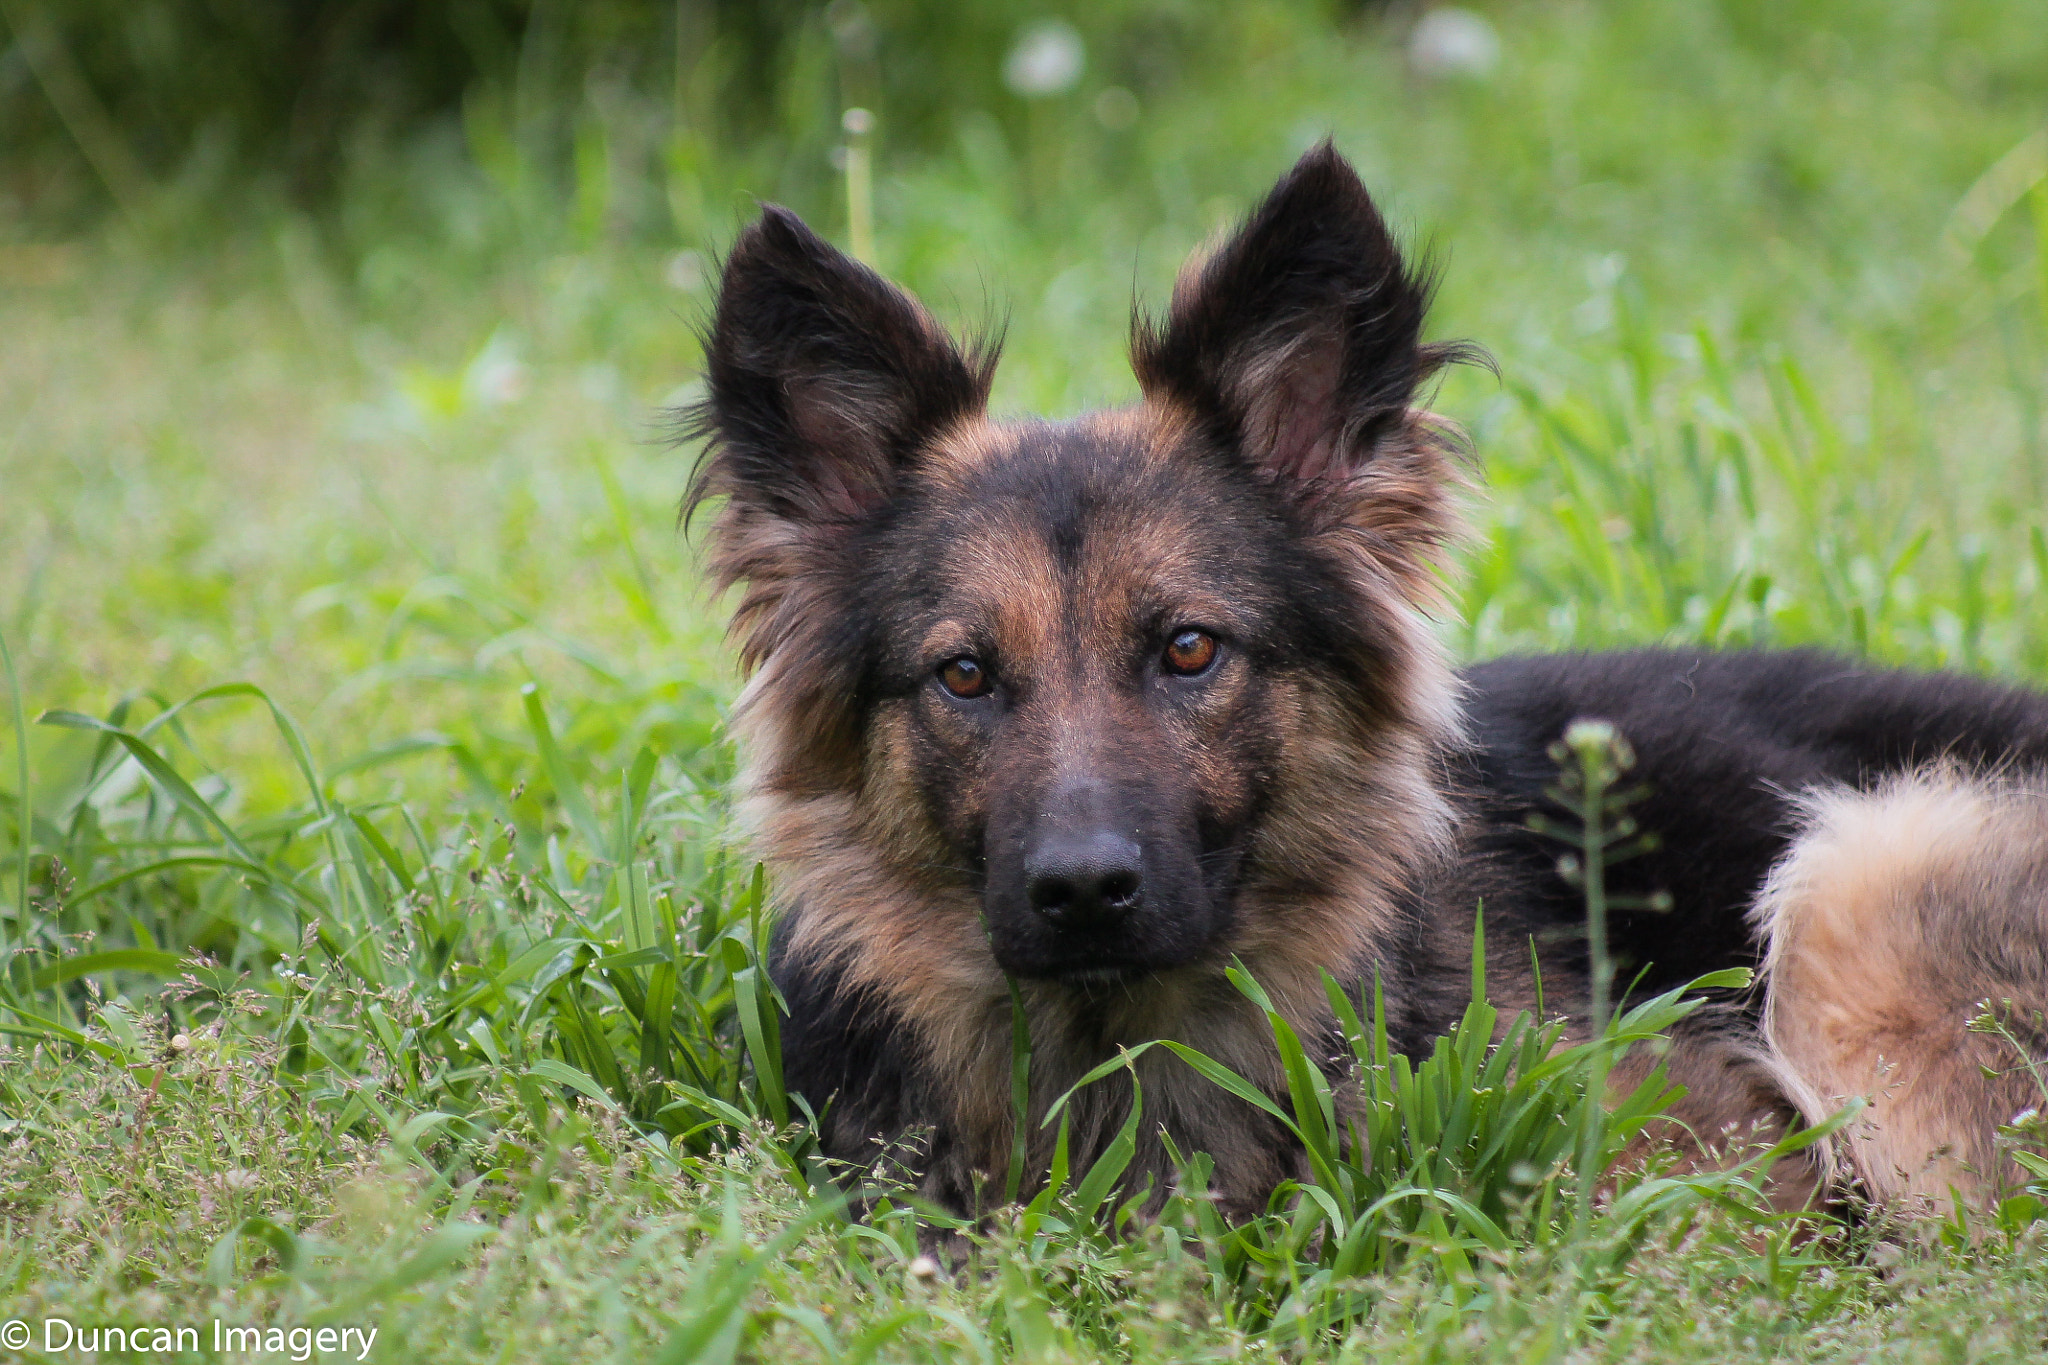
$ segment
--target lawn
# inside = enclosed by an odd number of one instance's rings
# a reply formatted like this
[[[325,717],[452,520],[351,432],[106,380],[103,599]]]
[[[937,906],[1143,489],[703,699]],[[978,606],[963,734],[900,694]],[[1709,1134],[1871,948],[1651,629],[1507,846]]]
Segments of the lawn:
[[[1246,1250],[1189,1210],[1119,1240],[1058,1209],[996,1220],[974,1265],[951,1271],[918,1261],[917,1211],[894,1203],[852,1222],[826,1196],[774,1067],[775,1002],[758,963],[773,900],[731,824],[724,710],[738,683],[676,512],[694,453],[668,441],[666,411],[692,396],[716,255],[759,198],[780,198],[848,241],[838,110],[848,91],[875,105],[874,262],[964,329],[1008,318],[998,410],[1064,415],[1135,396],[1122,349],[1132,291],[1156,306],[1183,255],[1234,219],[1311,142],[1330,133],[1444,277],[1433,332],[1481,342],[1499,366],[1451,374],[1434,401],[1469,429],[1482,469],[1443,631],[1461,657],[1630,643],[1821,645],[1868,658],[2048,683],[2048,33],[2027,0],[1492,2],[1493,64],[1432,75],[1410,58],[1415,7],[1157,3],[1074,14],[1090,58],[1072,89],[1028,100],[1003,88],[999,48],[915,89],[849,25],[847,6],[803,21],[783,102],[748,140],[714,137],[689,84],[589,82],[538,117],[516,83],[354,169],[318,211],[195,162],[61,233],[0,201],[0,631],[9,667],[0,730],[0,1319],[76,1326],[196,1325],[195,1359],[217,1359],[212,1324],[377,1329],[371,1360],[2036,1360],[2048,1351],[2048,1223],[2032,1205],[1876,1233],[1772,1224],[1730,1199],[1683,1202],[1631,1233],[1486,1242],[1438,1219],[1319,1300],[1344,1305],[1321,1336],[1280,1310],[1329,1250],[1313,1237]]]

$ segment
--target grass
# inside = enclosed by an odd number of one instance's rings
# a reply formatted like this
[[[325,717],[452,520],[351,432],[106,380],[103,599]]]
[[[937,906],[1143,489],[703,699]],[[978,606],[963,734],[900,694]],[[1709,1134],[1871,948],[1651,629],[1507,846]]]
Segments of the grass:
[[[378,1325],[385,1360],[902,1359],[2032,1359],[2048,1340],[2048,1237],[2026,1207],[1881,1243],[1792,1236],[1734,1190],[1664,1190],[1638,1227],[1586,1225],[1568,1143],[1534,1163],[1459,1163],[1457,1142],[1556,1107],[1611,1135],[1632,1118],[1583,1103],[1599,1051],[1542,1078],[1542,1021],[1498,1052],[1464,1033],[1422,1066],[1447,1102],[1487,1089],[1505,1109],[1453,1120],[1412,1072],[1359,1165],[1333,1132],[1317,1200],[1230,1233],[1191,1200],[1124,1240],[1091,1232],[1088,1178],[990,1230],[981,1273],[928,1275],[901,1201],[853,1223],[817,1203],[800,1117],[775,1081],[775,1006],[758,969],[766,888],[730,834],[721,711],[735,684],[673,518],[689,459],[659,440],[658,410],[689,391],[709,259],[759,192],[780,194],[841,237],[828,72],[760,147],[707,143],[657,105],[596,101],[565,113],[590,153],[557,166],[479,101],[460,130],[358,174],[332,216],[309,221],[253,192],[235,213],[177,192],[75,241],[1,224],[0,625],[12,696],[0,720],[0,1319]],[[1050,102],[960,108],[939,151],[891,151],[883,98],[873,198],[878,263],[965,325],[1004,303],[1012,335],[998,406],[1063,413],[1131,396],[1119,348],[1129,290],[1162,298],[1177,262],[1327,129],[1447,265],[1437,330],[1488,344],[1505,376],[1454,375],[1437,402],[1472,429],[1487,477],[1446,634],[1462,656],[1635,642],[1794,643],[2048,683],[2048,188],[1987,173],[2041,126],[2048,38],[2025,4],[1617,3],[1489,6],[1503,56],[1490,78],[1425,81],[1402,66],[1403,17],[1328,20],[1289,5],[1236,6],[1201,49],[1214,68],[1145,102],[1127,129],[1096,119],[1109,70]],[[1367,1214],[1401,1186],[1463,1198],[1485,1224],[1421,1197]],[[1313,1136],[1323,1104],[1308,1085],[1285,1116]]]

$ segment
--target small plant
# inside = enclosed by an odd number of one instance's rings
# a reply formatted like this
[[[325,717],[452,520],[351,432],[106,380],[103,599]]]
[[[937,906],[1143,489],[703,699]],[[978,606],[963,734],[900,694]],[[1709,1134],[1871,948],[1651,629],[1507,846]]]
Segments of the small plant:
[[[2011,1000],[1991,1001],[1982,1000],[1966,1026],[1970,1032],[1995,1038],[2004,1045],[2013,1060],[2003,1070],[1985,1066],[1986,1078],[2025,1074],[2040,1098],[1996,1128],[1996,1151],[2027,1177],[2015,1188],[2009,1187],[1990,1214],[1990,1223],[2011,1241],[2036,1224],[2048,1220],[2048,1109],[2048,1072],[2044,1072],[2038,1041],[2043,1035],[2043,1018],[2037,1010],[2029,1019]],[[1958,1205],[1958,1232],[1965,1232],[1966,1217]],[[2037,1042],[2029,1047],[2028,1037]]]
[[[1609,722],[1579,718],[1548,751],[1560,771],[1559,781],[1546,794],[1572,817],[1573,824],[1563,827],[1539,813],[1530,816],[1530,828],[1571,845],[1572,850],[1558,860],[1559,873],[1584,894],[1589,986],[1587,1009],[1591,1033],[1604,1033],[1612,1013],[1615,965],[1608,938],[1609,909],[1669,910],[1669,893],[1637,898],[1615,897],[1606,888],[1607,869],[1615,862],[1655,847],[1655,836],[1641,833],[1626,808],[1642,794],[1642,788],[1622,789],[1616,784],[1636,762],[1625,738]],[[1582,1241],[1590,1230],[1597,1187],[1604,1171],[1598,1159],[1599,1127],[1596,1106],[1585,1106],[1576,1166],[1579,1173],[1576,1234]],[[1605,1094],[1610,1057],[1604,1053],[1594,1056],[1590,1090]],[[1749,974],[1742,972],[1739,979],[1713,984],[1747,986]],[[1690,988],[1704,988],[1704,979]]]

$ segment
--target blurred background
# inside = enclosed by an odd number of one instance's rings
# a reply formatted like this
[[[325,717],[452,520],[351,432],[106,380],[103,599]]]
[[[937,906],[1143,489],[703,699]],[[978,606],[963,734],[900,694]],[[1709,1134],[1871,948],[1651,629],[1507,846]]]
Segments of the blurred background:
[[[1087,4],[929,0],[0,0],[0,618],[28,711],[177,697],[224,679],[253,679],[304,719],[326,757],[405,751],[410,736],[459,736],[508,782],[527,752],[516,687],[543,681],[596,766],[651,740],[667,754],[708,753],[731,681],[673,512],[692,456],[665,443],[663,409],[690,397],[718,252],[763,199],[787,203],[965,327],[1009,320],[998,407],[1061,414],[1134,396],[1122,346],[1131,300],[1160,301],[1182,256],[1233,220],[1311,142],[1332,134],[1444,279],[1435,330],[1488,346],[1502,372],[1452,375],[1436,402],[1472,429],[1485,471],[1472,548],[1451,567],[1463,614],[1444,629],[1461,654],[1646,641],[1818,642],[1883,658],[2048,677],[2043,379],[2048,329],[2048,29],[2034,0],[1490,0],[1459,6],[1349,0],[1100,0]],[[227,725],[209,763],[253,745],[251,774],[276,767],[265,732]]]

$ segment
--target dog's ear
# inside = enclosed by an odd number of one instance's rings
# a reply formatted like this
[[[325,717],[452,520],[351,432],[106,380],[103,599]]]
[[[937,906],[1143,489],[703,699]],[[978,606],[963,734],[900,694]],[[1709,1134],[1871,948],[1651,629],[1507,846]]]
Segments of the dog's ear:
[[[788,210],[771,204],[741,233],[725,264],[714,320],[705,341],[707,396],[686,418],[686,433],[711,438],[687,506],[723,494],[747,510],[823,532],[853,524],[887,500],[909,456],[946,427],[983,409],[993,372],[993,350],[963,353],[924,309],[905,293],[825,242]]]
[[[1320,484],[1357,474],[1384,446],[1411,432],[1410,404],[1421,381],[1446,362],[1464,356],[1462,347],[1423,345],[1420,338],[1431,289],[1429,273],[1409,267],[1358,176],[1327,140],[1304,156],[1221,249],[1183,269],[1164,323],[1134,322],[1133,365],[1148,400],[1185,410],[1260,471],[1284,484]]]
[[[770,206],[737,239],[725,264],[719,298],[705,342],[707,396],[683,416],[682,435],[708,441],[684,503],[685,518],[709,498],[723,497],[706,564],[716,591],[744,584],[731,621],[744,667],[752,668],[775,656],[804,677],[777,694],[813,711],[819,727],[838,725],[854,683],[844,650],[818,652],[784,649],[823,621],[844,620],[854,541],[847,533],[890,500],[917,451],[951,426],[982,411],[993,374],[995,347],[963,352],[914,299],[820,239],[787,209]]]

